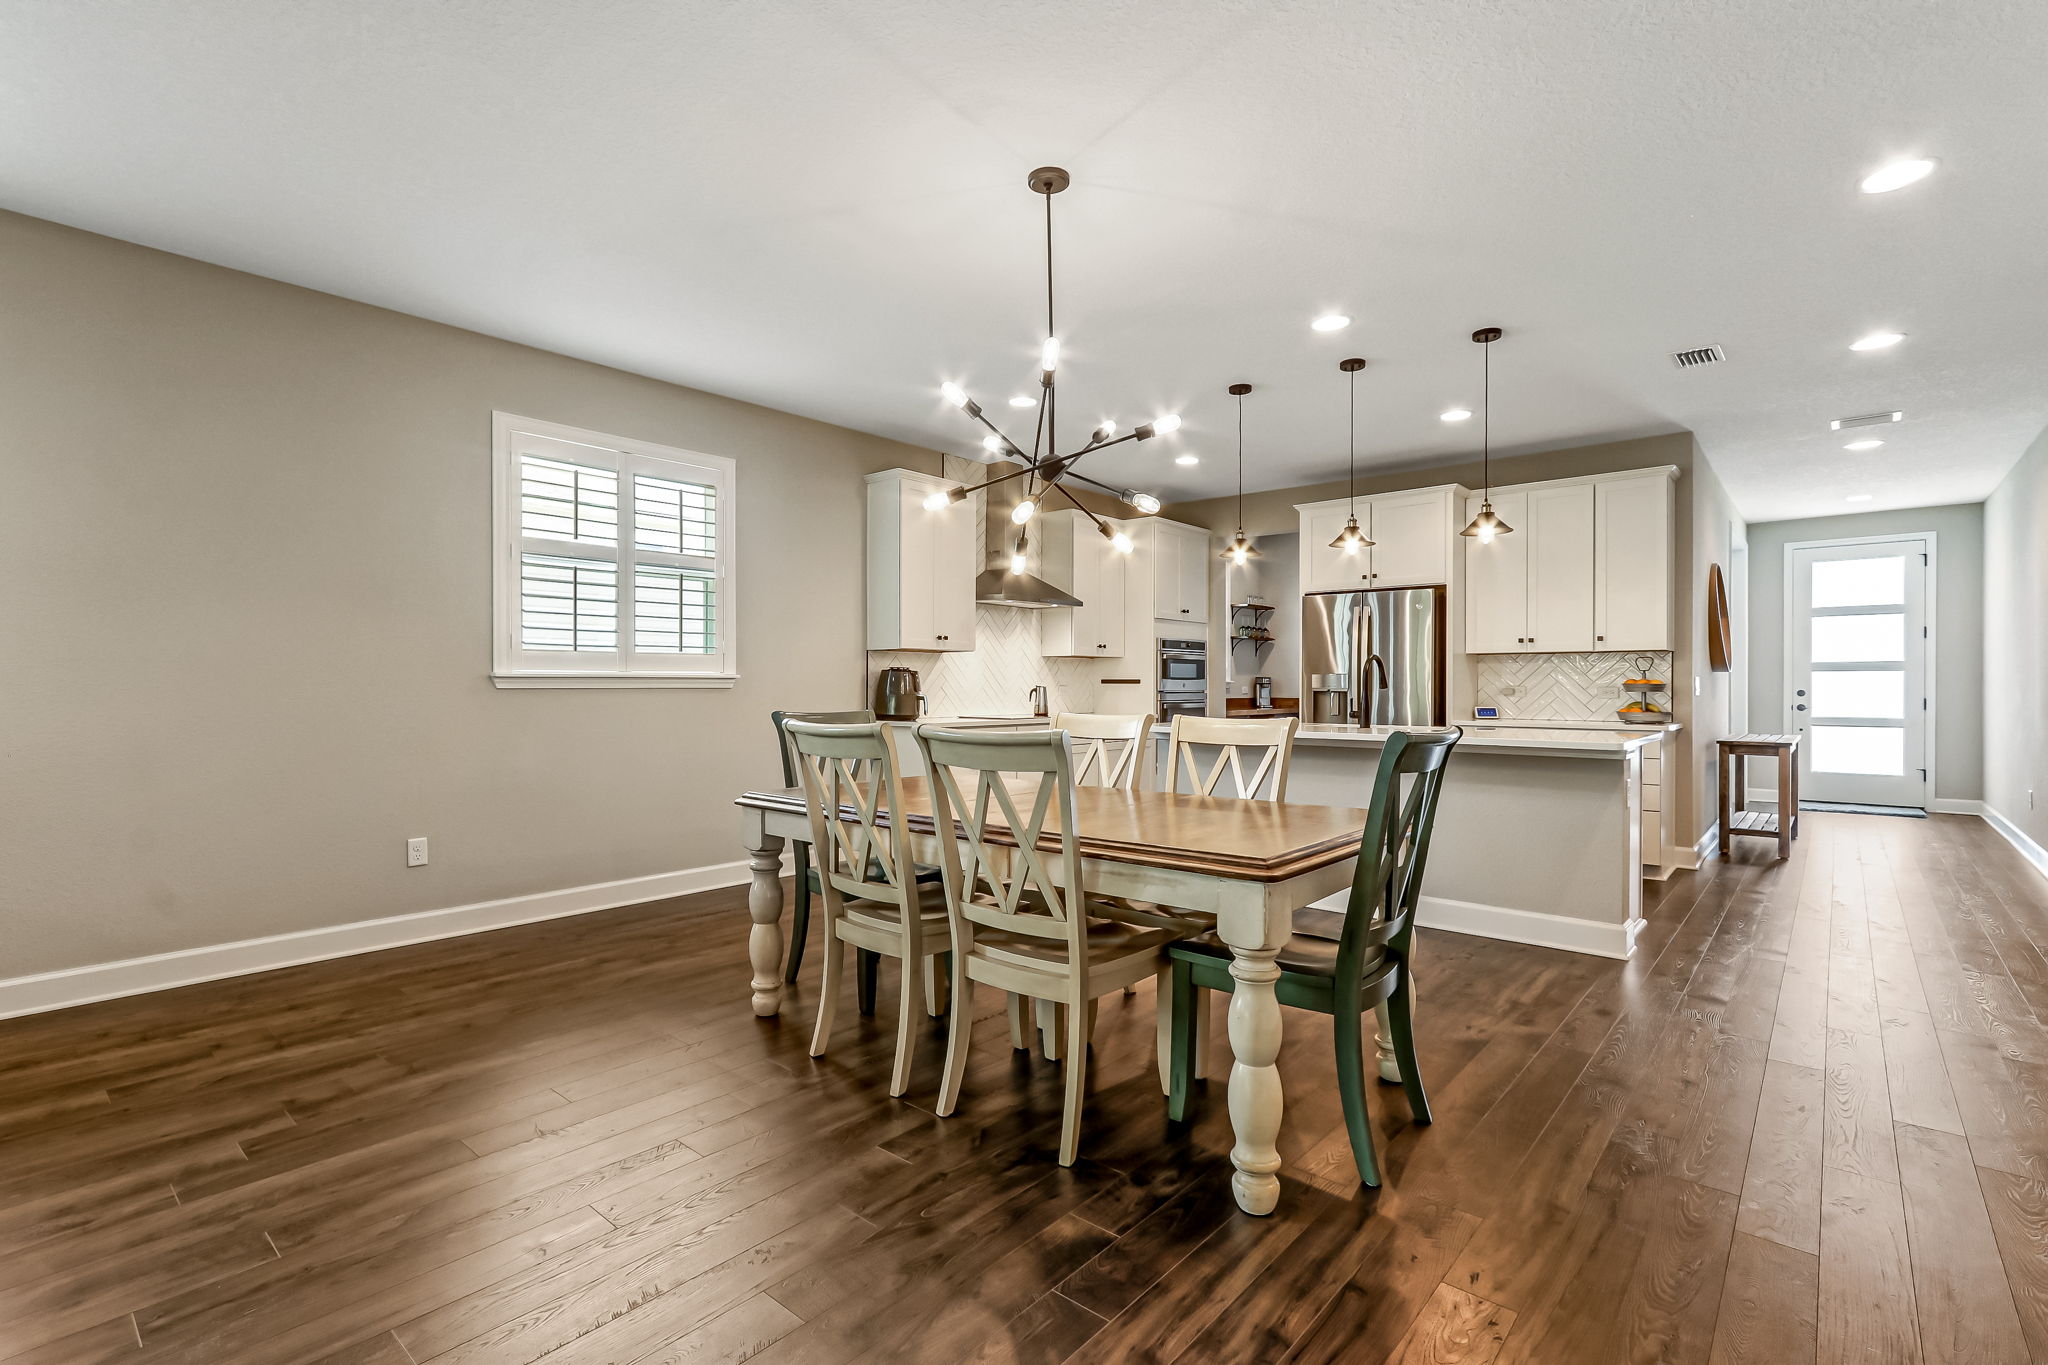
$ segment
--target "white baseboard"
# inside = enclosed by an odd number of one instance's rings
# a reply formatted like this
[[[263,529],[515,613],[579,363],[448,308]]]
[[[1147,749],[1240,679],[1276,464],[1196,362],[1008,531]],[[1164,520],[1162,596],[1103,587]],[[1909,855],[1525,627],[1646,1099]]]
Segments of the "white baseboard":
[[[1423,895],[1418,904],[1416,922],[1421,926],[1611,958],[1626,959],[1632,952],[1635,939],[1645,922],[1609,923]]]
[[[220,979],[608,909],[674,896],[744,884],[751,876],[747,860],[726,863],[214,945],[0,980],[0,1019],[31,1014]]]
[[[1971,815],[1987,818],[1987,808],[1984,802],[1980,800],[1945,798],[1936,798],[1928,809],[1935,813]]]
[[[1720,844],[1720,828],[1716,820],[1687,851],[1690,855],[1690,861],[1684,865],[1696,869],[1718,855]]]
[[[1979,802],[1981,817],[2008,841],[2043,877],[2048,877],[2048,850],[2034,840],[2003,814],[1985,804]]]

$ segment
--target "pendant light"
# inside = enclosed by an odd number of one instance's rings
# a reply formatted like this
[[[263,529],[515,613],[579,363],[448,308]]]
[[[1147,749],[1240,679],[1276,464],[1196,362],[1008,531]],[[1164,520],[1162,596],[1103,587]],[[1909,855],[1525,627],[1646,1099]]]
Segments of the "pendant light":
[[[1052,197],[1071,185],[1067,170],[1046,165],[1030,172],[1026,185],[1043,199],[1046,316],[1036,400],[1011,398],[1011,407],[1037,407],[1036,425],[1029,451],[1000,430],[961,386],[948,380],[939,387],[944,400],[986,429],[981,445],[990,456],[1018,462],[1019,467],[970,487],[962,485],[930,494],[923,503],[927,510],[938,511],[974,493],[1011,479],[1024,478],[1024,495],[1011,512],[1012,522],[1024,529],[1055,493],[1089,520],[1118,553],[1130,553],[1133,544],[1129,536],[1082,504],[1067,486],[1070,481],[1086,484],[1119,498],[1142,515],[1154,515],[1161,507],[1157,496],[1134,489],[1120,489],[1078,472],[1074,466],[1085,456],[1128,441],[1143,441],[1177,432],[1182,421],[1177,414],[1161,415],[1118,436],[1116,422],[1106,421],[1096,427],[1085,444],[1063,455],[1057,453],[1056,375],[1061,362],[1061,343],[1055,328],[1052,217]],[[985,602],[1046,605],[1031,584],[1016,590],[998,581],[986,584],[977,579],[977,599]],[[1028,532],[1020,528],[1009,560],[1012,577],[1023,577],[1028,559]]]
[[[1354,555],[1374,544],[1360,529],[1355,513],[1355,374],[1366,365],[1365,359],[1353,357],[1341,361],[1339,368],[1349,376],[1349,450],[1347,470],[1349,513],[1345,527],[1331,543],[1330,547],[1348,555]]]
[[[1513,528],[1496,515],[1490,503],[1490,351],[1483,350],[1482,428],[1484,489],[1481,509],[1469,525],[1459,533],[1464,536],[1473,537],[1483,544],[1490,543],[1496,536],[1511,533]],[[1486,327],[1473,332],[1472,340],[1485,348],[1502,337],[1502,330],[1497,327]]]
[[[1229,386],[1228,393],[1238,400],[1237,428],[1238,522],[1235,536],[1219,556],[1238,566],[1244,566],[1252,558],[1260,557],[1260,552],[1245,535],[1243,528],[1243,397],[1253,390],[1249,383],[1236,383]]]

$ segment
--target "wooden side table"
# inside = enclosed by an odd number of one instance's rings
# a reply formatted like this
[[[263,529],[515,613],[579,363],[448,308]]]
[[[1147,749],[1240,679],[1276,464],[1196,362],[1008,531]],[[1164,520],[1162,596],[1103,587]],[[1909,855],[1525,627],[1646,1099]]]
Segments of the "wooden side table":
[[[1780,859],[1789,857],[1791,841],[1799,835],[1798,760],[1799,736],[1782,734],[1745,734],[1719,740],[1717,754],[1720,828],[1720,858],[1728,859],[1734,835],[1776,838]],[[1778,768],[1778,809],[1776,813],[1746,810],[1746,769],[1748,757],[1776,757]]]

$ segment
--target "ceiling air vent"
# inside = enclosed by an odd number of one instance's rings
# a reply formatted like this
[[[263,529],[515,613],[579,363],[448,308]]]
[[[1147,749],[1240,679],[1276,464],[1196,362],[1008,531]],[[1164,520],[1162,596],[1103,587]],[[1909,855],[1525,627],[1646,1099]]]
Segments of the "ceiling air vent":
[[[1720,346],[1708,346],[1672,353],[1671,357],[1675,365],[1681,369],[1694,368],[1718,363],[1725,360],[1725,354]]]
[[[1833,420],[1830,425],[1832,430],[1838,431],[1855,428],[1882,425],[1901,421],[1904,414],[1900,411],[1869,414]]]

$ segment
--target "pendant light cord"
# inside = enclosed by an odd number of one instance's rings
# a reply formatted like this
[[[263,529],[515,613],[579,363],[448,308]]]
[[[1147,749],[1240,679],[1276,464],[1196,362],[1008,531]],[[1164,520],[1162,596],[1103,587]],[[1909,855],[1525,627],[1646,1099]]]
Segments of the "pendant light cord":
[[[1242,525],[1243,521],[1243,394],[1237,395],[1237,484],[1237,531],[1238,537],[1241,541],[1243,537]]]
[[[1484,504],[1490,504],[1490,342],[1482,346],[1483,368],[1482,401],[1483,481],[1485,485]]]
[[[1351,519],[1355,523],[1355,389],[1356,369],[1348,373],[1349,432],[1348,437],[1347,481],[1349,507],[1348,512]]]
[[[1048,191],[1043,194],[1045,210],[1046,308],[1046,337],[1050,339],[1056,336],[1054,318],[1054,276],[1052,222],[1052,193]],[[1056,381],[1053,371],[1046,373],[1047,447],[1049,453],[1057,453]]]

